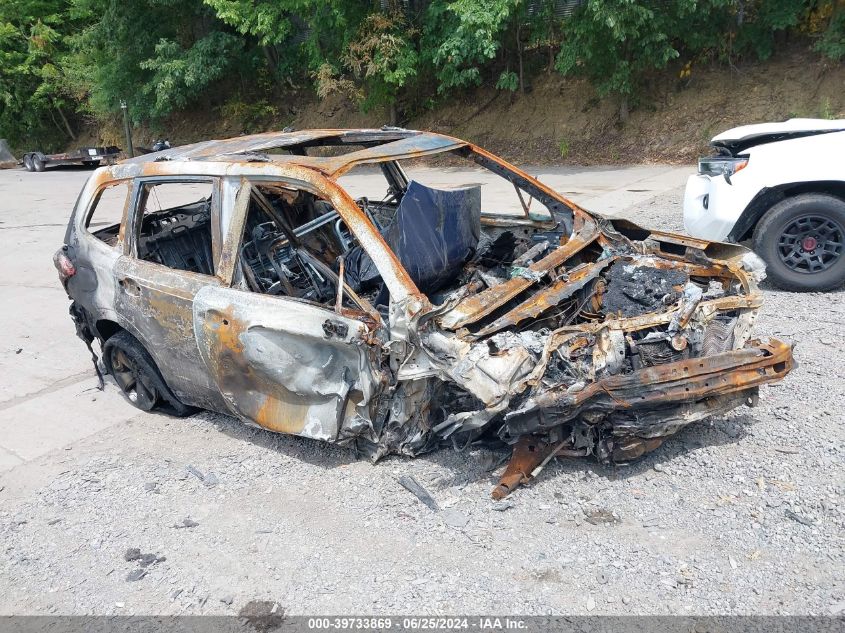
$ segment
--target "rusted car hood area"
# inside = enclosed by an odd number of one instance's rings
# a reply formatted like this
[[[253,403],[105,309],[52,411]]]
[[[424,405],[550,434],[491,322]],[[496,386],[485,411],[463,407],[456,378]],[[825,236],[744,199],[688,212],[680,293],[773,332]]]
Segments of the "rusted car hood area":
[[[420,382],[435,376],[436,384],[418,390],[413,409],[429,412],[405,420],[406,431],[382,438],[376,456],[388,452],[416,454],[445,439],[460,449],[478,440],[493,439],[514,446],[514,456],[493,496],[500,498],[535,475],[554,456],[593,457],[603,462],[626,463],[652,450],[684,426],[745,404],[755,405],[759,385],[779,380],[794,366],[790,346],[773,339],[751,340],[749,334],[762,299],[754,276],[761,274],[748,250],[658,234],[636,241],[617,231],[611,222],[578,211],[574,233],[555,244],[538,236],[496,265],[493,257],[478,256],[464,269],[464,283],[443,296],[440,304],[410,320],[408,342],[413,350],[396,373],[400,383]],[[508,230],[499,230],[490,239],[494,248]],[[708,249],[726,258],[708,256]]]

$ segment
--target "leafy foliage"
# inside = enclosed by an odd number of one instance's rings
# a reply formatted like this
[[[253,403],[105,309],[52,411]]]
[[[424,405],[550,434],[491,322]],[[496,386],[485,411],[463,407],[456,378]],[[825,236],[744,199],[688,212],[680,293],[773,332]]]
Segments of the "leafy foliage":
[[[831,60],[838,61],[845,58],[845,0],[828,0],[822,2],[815,12],[811,15],[811,19],[815,18],[822,21],[827,17],[828,23],[815,46],[815,50]]]
[[[193,43],[189,48],[183,48],[177,41],[163,38],[156,44],[153,57],[141,62],[140,67],[153,73],[143,88],[143,92],[152,102],[148,112],[153,116],[165,115],[188,104],[190,100],[202,93],[207,86],[221,77],[228,67],[232,56],[242,45],[242,41],[237,37],[219,31],[215,31]]]
[[[76,104],[65,85],[62,61],[69,48],[69,32],[80,22],[64,3],[33,0],[6,0],[0,7],[0,137],[8,138],[13,147],[19,146],[28,138],[44,146],[51,146],[74,133],[67,118]]]
[[[519,88],[519,78],[516,72],[506,70],[501,73],[495,87],[500,90],[504,90],[514,92]]]
[[[755,0],[757,1],[743,3],[741,12],[737,11],[737,21],[741,27],[736,29],[735,35],[737,50],[742,51],[751,51],[760,59],[768,59],[775,50],[775,39],[777,34],[797,26],[806,10],[806,6],[802,3],[794,0]]]
[[[651,76],[679,58],[689,79],[691,62],[735,63],[742,59],[766,59],[788,40],[801,41],[831,61],[845,59],[845,0],[582,0],[572,15],[572,0],[179,0],[1,0],[0,5],[0,135],[18,147],[51,149],[68,143],[88,117],[101,121],[115,118],[125,100],[135,123],[155,121],[196,104],[219,109],[227,117],[240,117],[251,130],[276,115],[279,96],[292,89],[311,88],[321,97],[339,91],[365,108],[388,106],[394,119],[469,87],[484,84],[509,93],[526,92],[532,75],[544,70],[588,77],[600,93],[619,96],[622,116],[643,91]]]
[[[427,16],[427,27],[423,43],[427,58],[434,67],[438,83],[438,91],[442,93],[451,89],[480,84],[481,79],[480,68],[495,57],[501,45],[501,35],[520,0],[491,0],[482,3],[471,0],[456,0],[449,2],[435,0],[430,6]]]
[[[367,105],[382,103],[394,103],[397,97],[398,91],[416,77],[419,60],[417,51],[413,41],[416,33],[399,11],[388,15],[376,13],[370,15],[365,19],[356,36],[349,44],[344,59],[345,65],[366,85]]]
[[[86,101],[91,111],[100,117],[119,111],[120,101],[126,101],[133,118],[137,121],[163,116],[199,98],[210,85],[238,65],[245,66],[248,59],[240,54],[245,44],[241,38],[223,31],[225,27],[200,0],[134,0],[128,3],[121,0],[108,0],[103,11],[101,0],[73,0],[77,9],[89,15],[102,11],[89,27],[75,37],[73,57],[67,60],[68,71],[88,93]]]

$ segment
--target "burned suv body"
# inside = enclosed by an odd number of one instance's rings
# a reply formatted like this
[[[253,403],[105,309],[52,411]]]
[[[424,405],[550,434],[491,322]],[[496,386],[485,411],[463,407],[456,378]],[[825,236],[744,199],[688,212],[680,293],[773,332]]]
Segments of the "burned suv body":
[[[144,410],[162,404],[183,414],[193,406],[224,412],[266,429],[351,445],[376,459],[387,454],[417,455],[446,440],[459,448],[489,437],[516,447],[495,496],[505,495],[554,455],[593,456],[602,461],[625,462],[653,449],[683,426],[754,400],[759,385],[781,379],[792,367],[791,348],[774,339],[752,340],[749,334],[762,299],[755,282],[755,257],[741,247],[650,231],[587,213],[534,178],[474,145],[442,135],[397,129],[271,133],[174,148],[97,170],[83,189],[56,260],[81,338],[102,347],[103,363],[132,402]],[[513,194],[517,213],[507,213],[500,189],[485,198],[485,185],[433,186],[409,177],[404,167],[435,153],[450,161],[467,161],[503,182]],[[360,185],[344,173],[369,165],[362,182],[380,181],[383,197],[353,199],[350,191]],[[98,206],[115,190],[117,221],[98,221]]]

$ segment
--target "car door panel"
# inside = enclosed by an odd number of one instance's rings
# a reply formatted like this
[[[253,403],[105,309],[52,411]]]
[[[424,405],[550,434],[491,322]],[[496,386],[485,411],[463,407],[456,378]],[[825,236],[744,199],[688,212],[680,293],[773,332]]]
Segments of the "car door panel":
[[[184,403],[216,410],[225,410],[225,406],[213,380],[209,376],[200,357],[193,331],[192,304],[195,296],[203,287],[220,285],[220,281],[214,277],[174,269],[124,255],[117,262],[115,268],[117,310],[127,322],[128,328],[141,342],[153,358],[171,390]]]
[[[371,425],[371,409],[383,383],[383,376],[376,364],[376,350],[366,341],[369,337],[365,323],[316,305],[288,298],[264,295],[230,288],[206,286],[196,294],[193,310],[194,327],[201,356],[209,372],[216,381],[229,409],[240,418],[271,430],[331,441],[342,439],[344,424]]]

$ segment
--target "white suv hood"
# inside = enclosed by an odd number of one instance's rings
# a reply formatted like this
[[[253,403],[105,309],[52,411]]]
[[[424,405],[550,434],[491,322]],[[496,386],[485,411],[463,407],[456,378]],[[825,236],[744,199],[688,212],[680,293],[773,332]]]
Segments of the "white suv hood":
[[[845,119],[832,120],[820,119],[790,119],[783,122],[764,123],[742,126],[730,129],[715,136],[711,141],[712,145],[728,148],[734,153],[755,145],[787,139],[839,131],[845,131]]]

